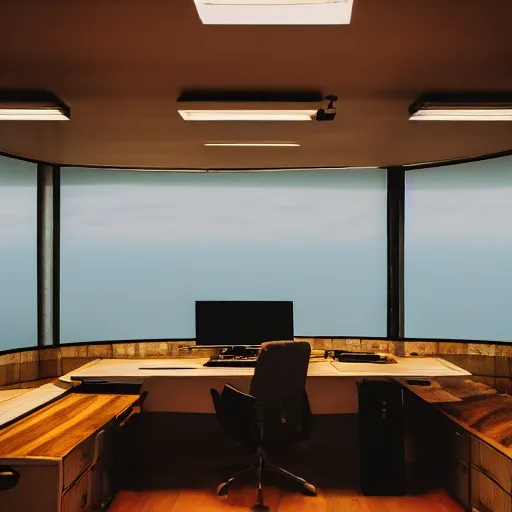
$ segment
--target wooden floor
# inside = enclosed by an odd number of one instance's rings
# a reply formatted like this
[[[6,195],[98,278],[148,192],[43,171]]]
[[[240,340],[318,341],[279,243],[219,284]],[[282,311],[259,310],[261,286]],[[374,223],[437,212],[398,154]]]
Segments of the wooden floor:
[[[431,492],[422,496],[392,497],[363,497],[355,491],[341,490],[337,491],[333,490],[320,491],[318,497],[305,497],[298,493],[283,492],[273,488],[267,489],[265,501],[271,512],[461,512],[464,510],[442,491]],[[194,512],[249,511],[255,500],[255,493],[253,489],[246,487],[231,490],[228,499],[221,499],[216,496],[213,489],[181,489],[149,491],[121,491],[107,512]]]

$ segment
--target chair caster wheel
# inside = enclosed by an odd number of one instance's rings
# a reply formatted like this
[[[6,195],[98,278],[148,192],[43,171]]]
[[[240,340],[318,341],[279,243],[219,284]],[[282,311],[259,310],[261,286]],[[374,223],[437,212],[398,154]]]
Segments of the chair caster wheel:
[[[229,490],[227,482],[223,482],[217,486],[216,493],[218,497],[223,498],[227,498],[228,494],[228,490]]]
[[[311,484],[307,482],[306,481],[303,485],[303,490],[306,495],[311,496],[315,496],[317,495],[317,491],[314,485]]]

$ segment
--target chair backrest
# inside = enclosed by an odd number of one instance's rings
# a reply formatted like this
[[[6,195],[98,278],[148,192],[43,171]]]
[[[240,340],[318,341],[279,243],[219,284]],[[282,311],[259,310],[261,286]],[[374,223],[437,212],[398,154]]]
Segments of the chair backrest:
[[[262,343],[262,349],[258,358],[250,389],[250,394],[258,399],[264,418],[265,430],[274,431],[274,437],[280,429],[282,435],[286,431],[298,433],[303,432],[310,415],[309,405],[305,387],[311,349],[310,344],[306,342],[278,342]]]
[[[306,342],[280,341],[263,343],[257,362],[253,378],[251,382],[250,394],[260,400],[279,400],[304,392],[311,350],[310,344]]]

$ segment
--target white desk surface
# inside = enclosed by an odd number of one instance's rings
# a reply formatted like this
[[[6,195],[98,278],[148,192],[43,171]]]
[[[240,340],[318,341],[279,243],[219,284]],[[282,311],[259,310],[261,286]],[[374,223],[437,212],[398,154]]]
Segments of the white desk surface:
[[[254,368],[204,367],[205,358],[184,359],[97,359],[61,377],[61,384],[47,384],[35,389],[0,395],[0,427],[61,396],[69,389],[74,381],[143,384],[154,389],[166,389],[164,393],[153,393],[146,407],[151,410],[182,412],[213,412],[208,388],[221,386],[228,380],[241,389],[248,388]],[[466,376],[471,374],[447,361],[436,358],[396,358],[398,364],[343,363],[321,359],[313,359],[309,364],[307,388],[311,398],[313,413],[357,412],[357,399],[356,382],[358,378]],[[174,389],[174,393],[167,392]]]
[[[93,361],[61,377],[61,381],[68,382],[76,381],[142,384],[146,378],[158,376],[175,378],[186,377],[226,378],[240,376],[253,376],[254,368],[218,367],[204,367],[205,358],[191,358],[189,359],[103,359]],[[347,363],[342,363],[330,360],[312,360],[309,365],[308,378],[322,377],[326,378],[361,377],[424,377],[457,376],[471,375],[470,373],[440,358],[404,358],[396,357],[397,364]]]
[[[37,388],[24,390],[25,392],[19,393],[0,402],[0,427],[30,412],[35,409],[48,403],[67,392],[72,386],[59,383],[49,383]]]

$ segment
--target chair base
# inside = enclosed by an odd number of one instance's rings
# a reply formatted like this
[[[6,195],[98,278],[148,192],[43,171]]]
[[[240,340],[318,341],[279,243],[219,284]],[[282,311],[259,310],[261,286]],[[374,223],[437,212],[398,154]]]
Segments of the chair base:
[[[252,511],[257,512],[269,512],[270,509],[269,506],[262,504],[255,504],[251,509]]]
[[[260,457],[258,466],[253,465],[241,470],[228,480],[218,485],[216,493],[220,498],[227,498],[230,484],[241,475],[254,470],[258,473],[258,492],[257,503],[253,506],[252,510],[260,512],[268,512],[269,507],[264,504],[263,499],[262,472],[264,468],[268,468],[269,470],[284,476],[300,485],[302,492],[308,496],[317,496],[317,491],[315,486],[302,478],[292,473],[281,467],[275,465],[269,462],[264,463],[263,457]]]
[[[268,465],[269,469],[286,477],[294,481],[300,485],[303,493],[309,496],[316,496],[317,494],[316,487],[302,478],[288,471],[281,467],[275,465],[269,462]]]

